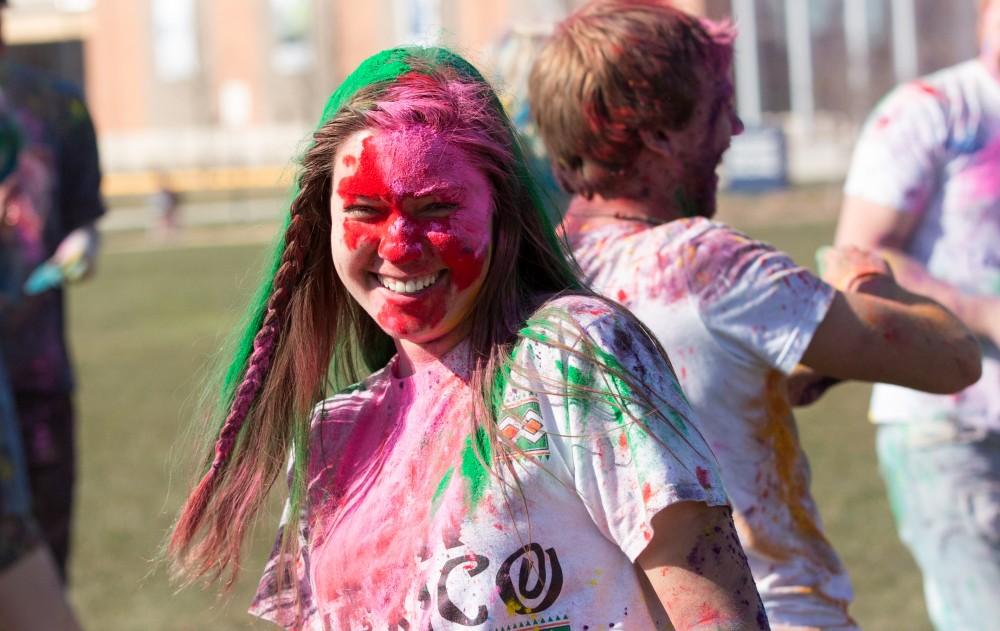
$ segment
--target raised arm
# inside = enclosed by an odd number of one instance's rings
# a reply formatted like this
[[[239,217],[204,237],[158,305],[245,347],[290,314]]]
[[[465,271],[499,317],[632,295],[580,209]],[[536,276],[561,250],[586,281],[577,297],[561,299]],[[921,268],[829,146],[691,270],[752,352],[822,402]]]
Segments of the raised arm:
[[[886,263],[876,255],[854,248],[835,248],[825,252],[823,278],[838,290],[825,318],[817,329],[801,361],[816,372],[830,377],[896,384],[935,393],[956,393],[979,379],[981,368],[979,345],[967,328],[953,314],[931,299],[911,293],[896,283]]]
[[[636,564],[644,573],[677,631],[742,631],[769,629],[767,618],[735,529],[729,507],[712,507],[700,502],[680,502],[664,508],[652,520],[654,534],[647,547],[636,560]]]
[[[908,242],[916,225],[917,217],[911,213],[907,213],[857,197],[847,196],[842,210],[836,237],[836,245],[849,245],[876,251],[887,259],[899,284],[911,291],[928,296],[949,309],[974,333],[989,340],[995,345],[1000,346],[1000,297],[966,293],[948,282],[932,277],[922,264],[904,253],[903,249]]]

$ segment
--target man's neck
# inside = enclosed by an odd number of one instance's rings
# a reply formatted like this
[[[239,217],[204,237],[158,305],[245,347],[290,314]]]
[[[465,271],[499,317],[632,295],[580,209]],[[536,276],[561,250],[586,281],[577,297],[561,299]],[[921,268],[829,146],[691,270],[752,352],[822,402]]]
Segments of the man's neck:
[[[680,196],[675,195],[667,199],[655,199],[650,196],[635,198],[618,197],[614,198],[605,198],[596,194],[590,200],[578,195],[572,198],[567,214],[583,220],[632,220],[655,224],[665,223],[689,216],[680,203]]]

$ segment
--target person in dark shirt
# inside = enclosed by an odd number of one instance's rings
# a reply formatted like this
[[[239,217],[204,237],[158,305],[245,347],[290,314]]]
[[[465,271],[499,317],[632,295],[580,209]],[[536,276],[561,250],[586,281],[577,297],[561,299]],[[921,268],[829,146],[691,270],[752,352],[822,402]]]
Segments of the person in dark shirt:
[[[0,342],[21,431],[35,518],[65,580],[68,555],[75,466],[74,443],[73,379],[65,335],[62,282],[90,275],[99,245],[95,223],[105,210],[100,194],[100,172],[95,132],[80,91],[69,84],[9,61],[0,39],[0,107],[9,112],[23,135],[19,159],[19,178],[27,201],[7,211],[5,220],[13,235],[18,267],[25,275],[30,290],[0,317]],[[49,274],[30,275],[40,267]],[[7,2],[0,0],[0,15]]]
[[[61,586],[58,570],[33,514],[19,424],[4,358],[0,353],[0,619],[7,630],[49,629],[71,631],[79,628]],[[31,161],[21,160],[23,135],[7,111],[0,109],[0,320],[17,307],[23,293],[24,269],[20,263],[19,222],[12,221],[27,207],[32,205],[34,188],[29,177]]]

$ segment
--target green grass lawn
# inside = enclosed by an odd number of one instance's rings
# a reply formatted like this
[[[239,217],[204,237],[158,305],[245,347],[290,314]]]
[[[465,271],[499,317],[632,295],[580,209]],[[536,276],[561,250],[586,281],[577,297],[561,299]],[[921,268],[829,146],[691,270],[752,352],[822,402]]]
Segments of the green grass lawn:
[[[157,561],[162,542],[190,480],[190,471],[182,465],[196,445],[187,432],[206,364],[237,317],[260,267],[262,245],[137,251],[116,251],[116,238],[111,238],[96,279],[72,291],[70,327],[79,374],[80,470],[71,594],[88,630],[184,630],[261,628],[244,612],[273,536],[275,516],[261,524],[245,556],[243,576],[226,600],[194,587],[179,591],[168,580],[164,565]],[[799,416],[802,438],[813,464],[815,493],[831,538],[851,571],[857,594],[854,614],[866,630],[928,629],[916,568],[896,538],[874,459],[873,431],[865,419],[868,387],[845,385]],[[791,252],[800,262],[809,263],[815,248],[833,234],[829,223],[785,228],[751,229],[751,233]]]

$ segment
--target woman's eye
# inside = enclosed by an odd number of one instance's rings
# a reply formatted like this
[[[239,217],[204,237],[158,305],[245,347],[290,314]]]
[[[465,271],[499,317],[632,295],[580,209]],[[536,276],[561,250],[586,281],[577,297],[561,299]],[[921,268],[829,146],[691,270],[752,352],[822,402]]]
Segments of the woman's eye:
[[[345,206],[344,211],[346,215],[356,218],[373,217],[378,215],[379,211],[375,208],[371,206],[354,204],[356,205]]]
[[[435,202],[425,206],[421,211],[421,215],[442,216],[450,214],[459,207],[459,204],[451,202]]]

